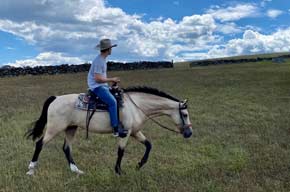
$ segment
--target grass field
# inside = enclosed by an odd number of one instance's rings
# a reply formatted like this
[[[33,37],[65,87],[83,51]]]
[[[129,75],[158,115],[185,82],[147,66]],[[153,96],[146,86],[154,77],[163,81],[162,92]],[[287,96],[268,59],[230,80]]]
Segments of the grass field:
[[[150,122],[146,123],[144,132],[153,145],[152,152],[148,162],[142,170],[138,171],[135,168],[144,151],[144,146],[130,139],[122,164],[122,168],[127,174],[120,176],[115,176],[113,169],[115,163],[117,150],[116,139],[109,135],[103,135],[91,134],[89,140],[85,140],[85,131],[78,131],[73,148],[73,156],[80,169],[85,170],[85,175],[78,176],[70,172],[66,160],[62,151],[63,135],[59,136],[45,147],[40,156],[39,167],[35,176],[31,177],[26,176],[27,167],[33,153],[34,145],[32,141],[24,139],[23,135],[33,121],[38,118],[44,101],[48,96],[82,92],[86,91],[86,73],[71,74],[50,76],[26,76],[0,79],[0,191],[109,191],[200,191],[217,192],[222,191],[235,192],[290,191],[290,64],[274,64],[265,62],[255,63],[188,68],[184,67],[173,69],[121,72],[110,72],[111,76],[116,75],[121,77],[123,87],[134,85],[146,85],[158,88],[182,99],[188,98],[190,115],[194,130],[194,136],[186,141],[180,136],[162,129]],[[167,119],[162,117],[161,122],[167,123]]]

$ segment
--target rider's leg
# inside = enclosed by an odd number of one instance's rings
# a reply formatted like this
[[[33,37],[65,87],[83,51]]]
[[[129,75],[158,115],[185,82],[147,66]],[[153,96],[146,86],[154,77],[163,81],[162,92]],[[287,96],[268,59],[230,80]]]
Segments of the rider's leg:
[[[118,118],[117,103],[116,99],[114,97],[110,92],[109,88],[105,86],[102,86],[95,88],[93,91],[102,101],[108,105],[109,109],[110,118],[111,122],[111,126],[113,127],[114,131],[114,135],[117,136],[118,136],[118,131],[120,131],[120,129],[118,129],[119,122]],[[121,133],[122,135],[124,134],[122,133]]]

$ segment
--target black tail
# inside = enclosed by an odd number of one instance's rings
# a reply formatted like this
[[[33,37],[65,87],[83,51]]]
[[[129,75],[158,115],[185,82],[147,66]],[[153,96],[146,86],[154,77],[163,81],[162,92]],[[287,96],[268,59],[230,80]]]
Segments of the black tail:
[[[47,122],[47,113],[49,105],[57,98],[54,96],[50,96],[45,102],[43,107],[41,115],[37,121],[35,122],[34,127],[26,132],[25,135],[27,138],[28,140],[31,136],[33,140],[34,140],[41,136],[45,127],[45,126]]]

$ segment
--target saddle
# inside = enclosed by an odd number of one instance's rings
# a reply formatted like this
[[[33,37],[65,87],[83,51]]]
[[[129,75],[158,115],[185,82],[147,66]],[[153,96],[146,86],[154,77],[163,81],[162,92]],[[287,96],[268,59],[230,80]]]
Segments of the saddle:
[[[108,109],[108,105],[106,104],[90,90],[89,89],[87,93],[80,93],[77,100],[74,107],[80,110],[91,111],[97,111],[95,110],[103,111],[107,111]],[[111,88],[110,86],[110,91],[115,98],[117,102],[118,108],[122,108],[123,106],[123,90],[118,87],[116,87],[112,86]]]

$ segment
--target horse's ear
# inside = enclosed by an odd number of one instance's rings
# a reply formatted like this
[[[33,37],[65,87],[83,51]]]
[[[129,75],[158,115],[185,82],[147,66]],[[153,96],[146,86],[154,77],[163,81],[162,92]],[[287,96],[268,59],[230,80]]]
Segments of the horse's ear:
[[[180,105],[182,109],[186,109],[187,108],[187,104],[188,100],[186,99],[180,103],[182,104]]]

